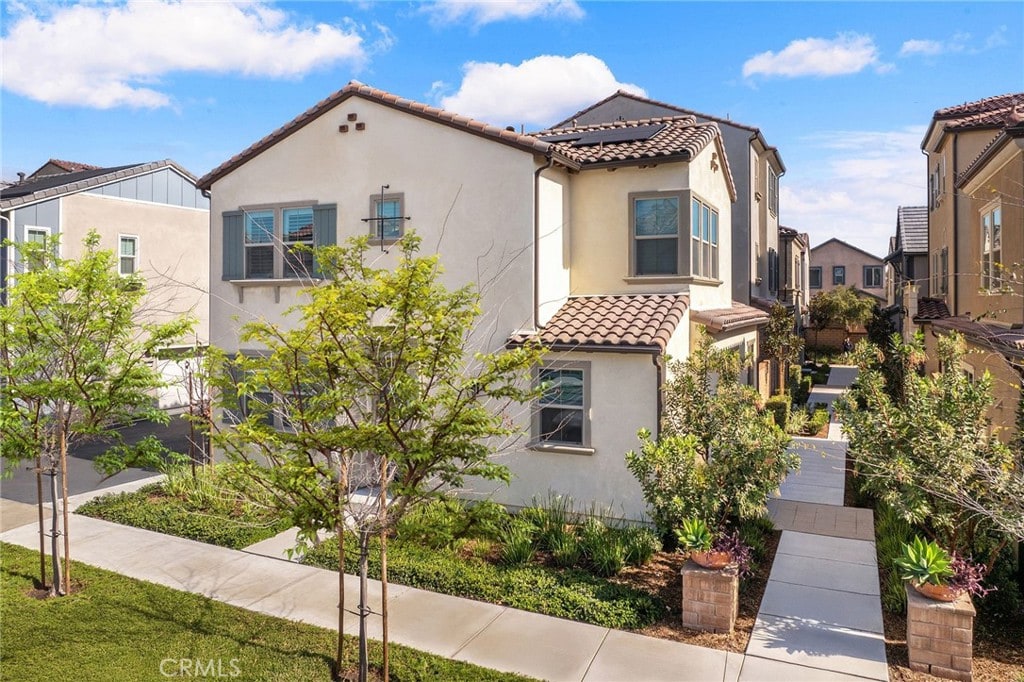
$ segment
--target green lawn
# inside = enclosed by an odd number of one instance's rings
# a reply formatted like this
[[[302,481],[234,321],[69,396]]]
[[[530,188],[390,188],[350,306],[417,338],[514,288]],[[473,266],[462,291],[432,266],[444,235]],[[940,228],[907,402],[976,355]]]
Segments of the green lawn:
[[[288,681],[329,680],[336,635],[332,631],[258,614],[186,593],[76,563],[72,575],[83,589],[65,598],[37,599],[29,595],[38,566],[38,554],[19,547],[0,543],[0,624],[2,631],[0,674],[4,680],[35,681],[74,680],[78,682],[145,681],[168,679],[167,673],[177,673],[177,678],[221,676],[226,679]],[[523,680],[527,678],[492,671],[393,645],[391,671],[393,680]],[[347,653],[355,662],[356,641],[349,639]],[[379,661],[379,647],[371,648],[371,658]]]

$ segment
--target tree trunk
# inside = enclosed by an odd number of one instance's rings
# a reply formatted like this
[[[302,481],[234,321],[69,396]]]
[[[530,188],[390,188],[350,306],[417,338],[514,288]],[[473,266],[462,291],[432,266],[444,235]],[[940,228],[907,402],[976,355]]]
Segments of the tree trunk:
[[[50,478],[51,520],[51,545],[52,579],[50,589],[50,596],[58,596],[63,594],[63,583],[61,575],[59,540],[60,535],[57,486],[56,477],[57,473],[51,459],[51,464],[48,474]]]
[[[36,477],[37,499],[39,538],[40,582],[39,589],[45,589],[46,585],[45,526],[42,481],[42,455],[38,453],[36,461],[35,473]]]
[[[62,492],[61,498],[62,502],[63,530],[64,558],[64,573],[63,577],[64,589],[64,594],[70,594],[70,551],[68,497],[67,476],[67,445],[66,432],[61,428],[60,441],[60,469]]]
[[[369,532],[365,530],[359,530],[359,539],[360,552],[359,561],[360,594],[359,613],[359,682],[367,682],[368,676],[368,650],[367,621],[371,610],[368,604],[367,591],[368,548]]]
[[[381,608],[382,624],[382,675],[384,682],[388,682],[389,678],[389,647],[388,624],[388,589],[387,566],[387,534],[386,530],[382,530],[380,538],[381,540],[381,592],[382,604]]]
[[[345,594],[344,579],[345,571],[344,524],[340,522],[336,527],[336,535],[338,542],[338,558],[339,564],[338,577],[339,581],[338,628],[336,648],[336,675],[338,680],[342,680],[344,644],[343,624],[345,609]]]

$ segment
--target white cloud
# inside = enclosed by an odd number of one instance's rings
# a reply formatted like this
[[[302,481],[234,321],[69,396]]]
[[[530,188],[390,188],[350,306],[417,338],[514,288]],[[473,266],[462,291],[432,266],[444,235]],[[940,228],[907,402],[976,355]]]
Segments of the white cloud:
[[[362,38],[354,28],[326,24],[302,25],[294,23],[286,12],[258,3],[189,3],[132,0],[125,5],[82,5],[62,7],[47,13],[45,9],[27,9],[15,20],[0,44],[4,59],[3,89],[49,104],[70,104],[104,109],[121,106],[153,108],[171,105],[171,97],[157,87],[160,77],[175,72],[235,73],[247,76],[279,78],[298,77],[314,69],[345,61],[359,65],[365,58]]]
[[[429,14],[434,24],[447,24],[465,21],[476,27],[491,23],[507,20],[521,20],[535,18],[552,18],[581,19],[585,14],[575,0],[437,0],[424,6],[423,11]]]
[[[900,56],[917,55],[932,56],[940,54],[945,51],[942,43],[932,40],[911,39],[904,42],[900,50]]]
[[[765,51],[750,58],[743,64],[743,77],[748,78],[756,75],[790,77],[814,76],[823,77],[853,74],[870,67],[882,72],[889,70],[890,66],[879,61],[878,50],[871,37],[852,33],[844,33],[831,40],[822,38],[808,38],[791,42],[780,52]]]
[[[780,186],[780,220],[782,224],[810,234],[813,246],[836,236],[878,256],[884,256],[888,248],[888,239],[895,231],[896,210],[900,206],[924,205],[926,201],[926,166],[920,151],[920,141],[926,131],[922,125],[891,131],[832,131],[807,138],[811,158],[802,163],[787,158],[790,169]]]
[[[520,65],[470,62],[463,66],[464,76],[458,92],[441,99],[444,108],[498,125],[548,126],[583,107],[598,101],[621,89],[643,96],[647,93],[637,85],[619,82],[605,63],[595,56],[580,53],[570,57],[544,55],[523,61]]]

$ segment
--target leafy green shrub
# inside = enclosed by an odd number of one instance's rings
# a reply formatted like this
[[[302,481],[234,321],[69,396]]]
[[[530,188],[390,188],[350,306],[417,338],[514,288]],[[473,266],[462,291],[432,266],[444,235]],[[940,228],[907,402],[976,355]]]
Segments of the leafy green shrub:
[[[768,548],[768,539],[775,531],[774,525],[770,518],[766,517],[739,520],[737,528],[741,542],[752,550],[754,562],[762,562],[767,558]]]
[[[608,577],[618,574],[625,567],[626,548],[618,532],[608,531],[601,542],[592,543],[588,548],[587,554],[590,565],[597,576]]]
[[[581,544],[575,533],[569,529],[564,529],[559,533],[555,534],[548,539],[549,545],[548,549],[551,551],[554,562],[557,566],[565,568],[575,567],[581,561],[583,554]]]
[[[641,566],[649,562],[653,556],[660,548],[661,544],[655,533],[648,529],[638,526],[632,526],[621,531],[625,546],[625,562],[634,566]]]
[[[881,599],[885,610],[894,613],[901,613],[905,610],[906,598],[904,584],[894,566],[895,559],[901,555],[903,545],[911,539],[914,533],[910,524],[903,519],[888,505],[878,504],[875,509],[876,549],[878,564],[882,571]]]
[[[639,629],[651,624],[661,617],[665,607],[661,600],[642,591],[614,583],[578,570],[559,570],[536,565],[516,566],[496,566],[474,559],[465,559],[448,550],[433,550],[395,539],[388,546],[388,575],[395,583],[488,602],[617,629]],[[337,571],[337,539],[329,539],[304,557],[306,563]],[[369,573],[372,578],[380,578],[379,539],[370,540]],[[348,536],[346,540],[346,571],[357,571],[358,553],[354,537]]]
[[[827,407],[821,406],[821,403],[814,403],[807,429],[808,435],[816,435],[823,427],[829,423],[830,417]]]
[[[429,502],[409,511],[397,524],[396,533],[401,537],[416,541],[434,548],[451,548],[457,541],[468,538],[495,540],[509,519],[509,513],[502,506],[490,501],[469,504],[454,498],[443,498]]]
[[[501,536],[502,547],[501,552],[502,564],[513,566],[525,564],[533,558],[535,551],[534,541],[535,529],[528,523],[514,519],[506,527]]]
[[[113,522],[235,549],[240,549],[273,536],[287,529],[291,524],[263,508],[242,504],[226,497],[205,497],[201,494],[185,499],[167,494],[160,483],[147,485],[135,492],[104,495],[93,499],[77,509],[77,513]]]
[[[786,432],[795,435],[801,435],[807,432],[810,421],[809,416],[806,410],[802,408],[798,408],[793,410],[788,417],[787,422]]]
[[[788,419],[791,408],[791,399],[787,394],[771,396],[765,403],[765,407],[772,415],[776,425],[785,432],[787,429]]]
[[[537,537],[540,548],[554,551],[554,541],[562,541],[567,526],[574,521],[576,515],[572,498],[565,496],[549,493],[545,501],[539,502],[534,498],[533,507],[542,511],[533,516],[538,529]]]

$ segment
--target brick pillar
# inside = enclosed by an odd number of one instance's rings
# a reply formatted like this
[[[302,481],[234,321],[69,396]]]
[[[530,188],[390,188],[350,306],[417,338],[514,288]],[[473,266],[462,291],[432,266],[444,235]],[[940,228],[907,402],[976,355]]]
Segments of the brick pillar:
[[[682,615],[684,627],[718,633],[732,633],[738,614],[738,595],[739,577],[737,568],[732,566],[719,570],[706,569],[688,560],[681,571],[682,581]]]
[[[906,589],[908,609],[907,624],[907,642],[911,669],[944,678],[972,682],[972,653],[973,621],[976,613],[969,595],[963,594],[955,602],[940,602],[922,596],[907,582]]]

